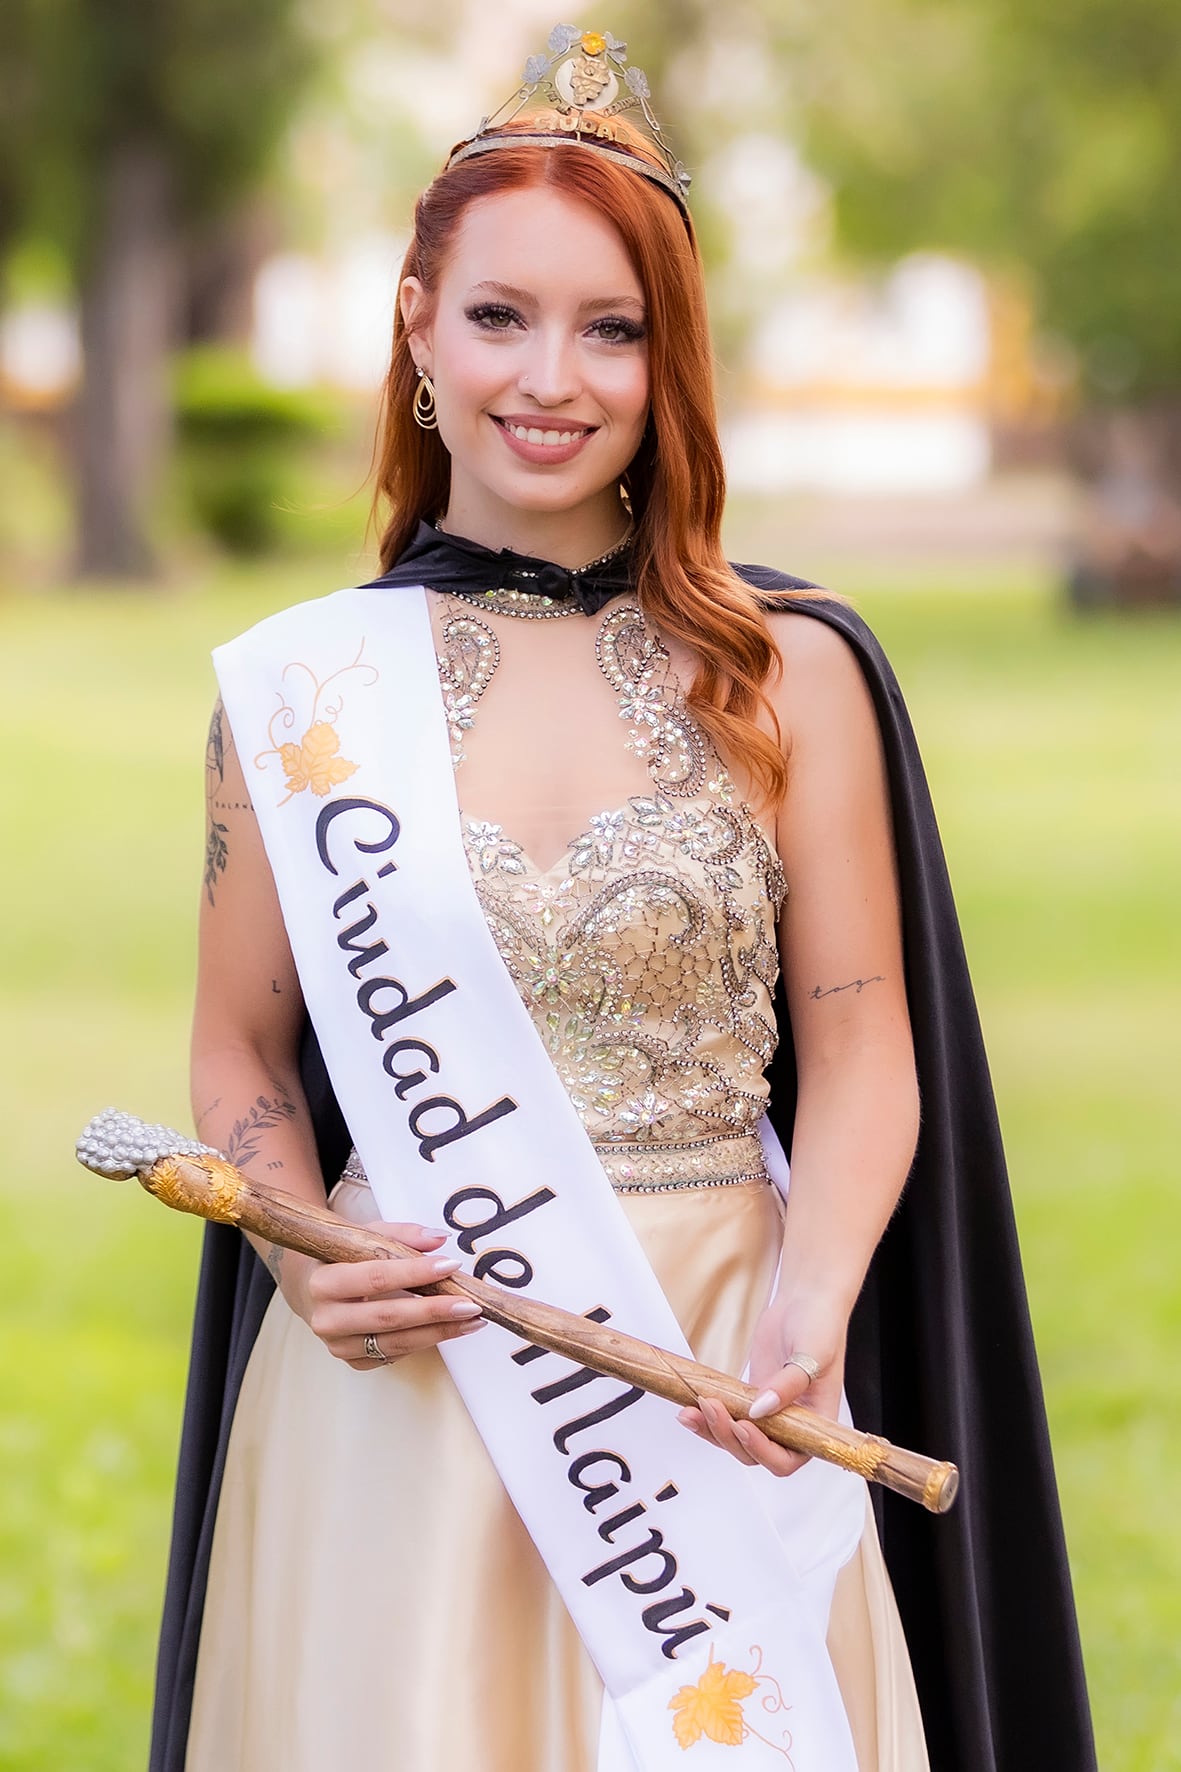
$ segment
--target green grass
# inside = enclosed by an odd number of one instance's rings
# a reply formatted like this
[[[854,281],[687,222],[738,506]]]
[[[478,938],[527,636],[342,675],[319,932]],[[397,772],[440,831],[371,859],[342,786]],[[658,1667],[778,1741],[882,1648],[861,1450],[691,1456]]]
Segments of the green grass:
[[[350,573],[318,565],[221,572],[199,593],[12,596],[0,603],[5,862],[0,881],[0,957],[5,1155],[0,1192],[0,1761],[7,1772],[121,1772],[142,1765],[197,1243],[195,1227],[77,1169],[71,1142],[88,1115],[107,1103],[186,1124],[186,1026],[202,843],[202,748],[213,688],[207,649],[271,608],[330,588]],[[977,576],[970,593],[930,575],[919,589],[871,588],[857,600],[886,642],[909,696],[939,807],[997,1080],[1047,1390],[1105,1772],[1167,1772],[1181,1767],[1181,1526],[1170,1503],[1181,1467],[1181,1408],[1173,1368],[1181,1327],[1177,1004],[1181,970],[1181,623],[1160,616],[1069,622],[1043,584]]]

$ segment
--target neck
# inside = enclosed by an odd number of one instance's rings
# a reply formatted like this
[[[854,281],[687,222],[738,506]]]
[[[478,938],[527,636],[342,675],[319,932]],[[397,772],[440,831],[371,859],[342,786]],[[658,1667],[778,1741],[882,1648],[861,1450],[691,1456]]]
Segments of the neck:
[[[462,495],[453,487],[446,511],[437,526],[445,533],[460,535],[494,551],[506,549],[575,570],[611,550],[624,538],[628,525],[627,513],[614,486],[574,509],[547,511],[528,510],[495,501]]]

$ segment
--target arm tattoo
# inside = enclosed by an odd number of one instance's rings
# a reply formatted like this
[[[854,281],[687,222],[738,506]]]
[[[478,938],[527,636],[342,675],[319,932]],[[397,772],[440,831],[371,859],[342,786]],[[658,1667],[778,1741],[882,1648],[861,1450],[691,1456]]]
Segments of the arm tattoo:
[[[221,787],[224,782],[225,746],[224,705],[219,696],[213,711],[207,739],[206,758],[206,768],[210,777],[210,792],[215,787]]]
[[[265,1264],[277,1287],[281,1285],[282,1265],[286,1250],[278,1245],[271,1245],[265,1258]]]
[[[228,824],[217,814],[239,810],[253,811],[249,798],[238,801],[225,798],[225,770],[227,755],[233,748],[233,737],[225,722],[224,705],[219,697],[213,710],[207,740],[205,763],[208,822],[204,877],[204,887],[211,907],[215,904],[215,891],[219,875],[224,875],[228,859]]]
[[[208,823],[204,873],[204,887],[211,908],[215,903],[215,889],[219,874],[224,874],[228,858],[227,825],[215,817],[215,804],[217,795],[224,785],[225,749],[224,706],[219,696],[213,711],[207,741],[205,762]]]
[[[842,985],[824,988],[818,984],[808,994],[809,1000],[818,1000],[827,996],[853,990],[859,995],[866,986],[876,982],[884,982],[883,975],[876,975],[866,979],[859,978]]]
[[[281,1089],[277,1099],[273,1100],[260,1095],[245,1116],[235,1121],[228,1140],[225,1153],[228,1159],[239,1168],[246,1168],[259,1153],[259,1142],[264,1132],[295,1118],[297,1112],[296,1105]]]
[[[214,818],[211,811],[209,819],[205,855],[204,886],[210,906],[215,905],[215,888],[219,874],[224,874],[228,857],[227,826]]]

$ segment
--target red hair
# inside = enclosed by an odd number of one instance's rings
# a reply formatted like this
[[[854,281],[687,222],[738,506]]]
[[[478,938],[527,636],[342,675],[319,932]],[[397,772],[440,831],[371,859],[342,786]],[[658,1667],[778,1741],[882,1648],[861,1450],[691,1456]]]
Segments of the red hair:
[[[440,174],[416,203],[413,237],[401,273],[421,279],[429,303],[466,207],[483,196],[547,185],[587,204],[617,228],[643,290],[646,305],[651,397],[651,422],[624,478],[634,520],[633,557],[637,600],[653,625],[690,649],[698,665],[688,696],[689,707],[718,748],[738,761],[771,803],[781,800],[788,776],[782,748],[756,722],[761,707],[779,730],[763,687],[779,660],[757,596],[728,568],[720,541],[726,479],[718,433],[702,263],[691,223],[670,194],[601,151],[595,155],[565,141],[554,148],[524,144],[473,156]],[[376,499],[390,506],[380,545],[383,571],[399,557],[421,521],[443,517],[449,497],[450,457],[437,432],[419,428],[411,412],[418,381],[401,312],[397,313],[376,454]],[[630,132],[627,151],[652,157],[643,138]]]

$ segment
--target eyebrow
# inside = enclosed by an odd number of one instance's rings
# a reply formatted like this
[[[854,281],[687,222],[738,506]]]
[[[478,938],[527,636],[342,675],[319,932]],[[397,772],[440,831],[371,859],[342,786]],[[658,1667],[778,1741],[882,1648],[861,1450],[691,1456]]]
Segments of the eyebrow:
[[[486,280],[474,285],[472,293],[485,292],[505,301],[525,307],[537,307],[537,298],[528,291],[494,280]],[[577,306],[579,314],[609,309],[628,308],[642,312],[644,305],[642,299],[633,295],[600,296],[585,299]]]

